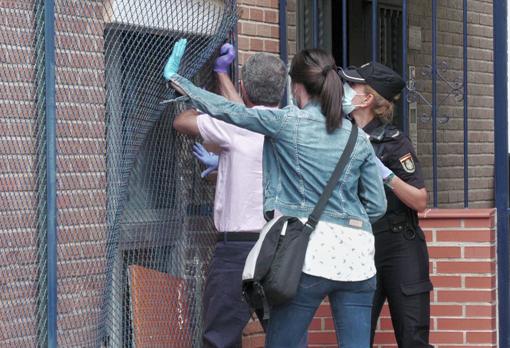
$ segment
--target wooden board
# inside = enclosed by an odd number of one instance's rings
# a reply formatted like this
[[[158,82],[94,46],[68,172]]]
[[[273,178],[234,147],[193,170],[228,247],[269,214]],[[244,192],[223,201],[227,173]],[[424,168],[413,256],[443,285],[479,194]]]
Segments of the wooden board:
[[[191,334],[188,307],[186,282],[181,278],[136,265],[131,265],[128,270],[130,289],[130,304],[131,320],[133,331],[133,343],[136,348],[155,347],[171,347],[186,348],[191,347]]]

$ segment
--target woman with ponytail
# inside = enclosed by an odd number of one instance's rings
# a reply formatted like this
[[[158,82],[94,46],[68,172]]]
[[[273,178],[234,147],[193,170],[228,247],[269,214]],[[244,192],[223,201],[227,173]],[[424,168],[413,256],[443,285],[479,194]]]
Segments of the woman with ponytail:
[[[382,180],[379,175],[374,152],[367,138],[360,132],[348,163],[315,229],[310,236],[298,292],[291,302],[270,308],[270,317],[266,332],[266,348],[285,348],[296,347],[306,332],[316,310],[327,295],[331,306],[338,340],[342,348],[368,347],[370,342],[370,315],[375,287],[374,240],[370,225],[383,215],[386,209],[386,202]],[[263,158],[264,211],[296,217],[306,221],[319,199],[347,143],[353,124],[342,116],[341,99],[342,84],[333,57],[322,50],[303,50],[294,56],[290,70],[292,92],[297,104],[280,109],[250,109],[198,88],[177,74],[174,53],[166,64],[173,70],[169,75],[165,69],[165,77],[180,94],[189,96],[195,107],[218,119],[265,135]]]
[[[385,183],[388,206],[386,215],[372,226],[376,245],[375,261],[377,269],[377,290],[375,294],[372,318],[372,341],[383,304],[388,299],[393,325],[399,348],[426,348],[433,347],[429,344],[430,294],[432,286],[429,276],[429,259],[425,237],[418,223],[417,213],[426,209],[427,195],[420,164],[409,139],[391,124],[395,102],[405,84],[401,77],[391,69],[379,63],[368,63],[360,67],[340,70],[340,74],[345,81],[344,88],[343,108],[369,136],[378,158],[378,165],[381,177]]]

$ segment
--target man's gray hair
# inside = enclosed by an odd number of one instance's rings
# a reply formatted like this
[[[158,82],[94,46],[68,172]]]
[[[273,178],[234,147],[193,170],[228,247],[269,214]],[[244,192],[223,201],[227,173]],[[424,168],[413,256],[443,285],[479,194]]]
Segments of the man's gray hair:
[[[281,59],[273,55],[266,53],[256,53],[246,61],[241,70],[244,87],[251,102],[256,105],[273,106],[277,106],[280,102],[283,95],[287,77],[287,69]]]

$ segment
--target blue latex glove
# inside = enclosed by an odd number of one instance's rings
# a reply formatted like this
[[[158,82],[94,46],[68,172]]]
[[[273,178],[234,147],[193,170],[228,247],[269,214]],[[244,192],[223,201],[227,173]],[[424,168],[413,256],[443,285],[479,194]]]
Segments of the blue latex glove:
[[[198,143],[193,145],[193,155],[202,163],[208,167],[201,174],[202,179],[213,171],[218,169],[219,161],[219,156],[211,152],[209,152],[204,148],[202,144]]]
[[[226,44],[223,44],[220,50],[220,56],[216,59],[214,67],[214,71],[218,73],[228,73],[229,68],[232,63],[236,57],[234,46],[229,43],[224,43]]]
[[[168,81],[178,72],[181,60],[186,48],[187,40],[184,38],[177,41],[174,46],[165,66],[163,72],[163,76],[166,81]]]

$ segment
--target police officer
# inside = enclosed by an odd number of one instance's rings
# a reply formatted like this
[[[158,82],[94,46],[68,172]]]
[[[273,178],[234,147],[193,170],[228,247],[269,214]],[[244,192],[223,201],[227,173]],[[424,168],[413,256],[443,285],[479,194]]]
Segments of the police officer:
[[[394,103],[399,97],[405,83],[399,75],[383,64],[372,62],[357,68],[340,69],[339,73],[344,80],[344,89],[343,108],[368,135],[379,161],[380,174],[383,179],[388,203],[386,215],[372,226],[375,237],[375,262],[377,270],[377,289],[374,296],[372,315],[372,345],[378,318],[385,300],[388,300],[393,325],[397,342],[399,348],[412,348],[433,347],[429,344],[430,294],[432,287],[429,277],[429,258],[424,234],[418,223],[417,213],[426,209],[427,194],[420,165],[410,140],[395,127],[391,125]]]

